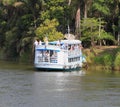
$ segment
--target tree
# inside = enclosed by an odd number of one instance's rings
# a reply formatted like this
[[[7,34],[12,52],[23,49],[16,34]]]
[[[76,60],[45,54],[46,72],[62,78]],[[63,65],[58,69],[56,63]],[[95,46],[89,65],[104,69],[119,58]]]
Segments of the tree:
[[[23,0],[24,3],[27,8],[24,9],[27,11],[28,11],[28,13],[32,14],[33,18],[33,23],[35,28],[39,25],[40,21],[40,19],[39,18],[41,13],[44,6],[45,5],[44,0]]]
[[[38,38],[42,40],[43,41],[45,37],[47,37],[49,41],[56,40],[64,38],[63,34],[62,33],[57,31],[56,28],[59,24],[57,20],[56,19],[50,20],[46,19],[43,23],[44,24],[42,24],[37,28],[35,32]]]
[[[95,42],[96,41],[97,41],[101,44],[99,45],[102,45],[101,40],[110,40],[114,41],[114,37],[106,32],[105,32],[103,28],[105,27],[103,27],[105,23],[104,21],[100,21],[99,19],[93,18],[86,18],[82,20],[81,23],[82,37],[80,38],[84,41],[90,41],[91,42],[91,46],[93,46],[94,48]]]
[[[107,23],[105,29],[108,33],[109,32],[113,33],[114,37],[117,39],[119,39],[119,34],[118,29],[119,29],[118,27],[119,23],[118,25],[119,21],[119,13],[120,9],[119,7],[120,1],[118,0],[108,0],[110,1],[102,0],[93,0],[93,3],[90,10],[92,14],[89,16],[93,16],[95,17],[104,19],[106,22]]]
[[[80,39],[81,35],[81,28],[80,30],[81,26],[80,23],[82,18],[85,17],[83,18],[87,18],[88,13],[87,15],[88,9],[90,6],[92,2],[92,0],[75,0],[73,1],[69,0],[69,6],[71,3],[71,7],[72,7],[74,11],[72,12],[76,14],[74,14],[75,20],[75,30],[76,38],[79,39]]]
[[[93,3],[91,9],[93,10],[91,10],[93,15],[97,17],[101,17],[105,15],[108,16],[106,15],[110,15],[110,11],[109,4],[110,4],[114,1],[112,0],[107,1],[105,0],[93,0]]]
[[[4,19],[5,16],[4,9],[3,7],[2,9],[3,5],[1,1],[0,3],[0,48],[3,48],[4,46],[5,37],[3,33],[5,32],[6,28],[5,29],[6,23],[6,21]]]
[[[44,7],[41,13],[41,18],[40,16],[41,21],[45,21],[46,19],[50,19],[50,20],[54,19],[54,18],[58,20],[59,24],[59,26],[57,28],[58,30],[64,32],[65,34],[67,27],[68,23],[70,23],[71,17],[71,13],[70,15],[71,11],[71,10],[66,1],[67,0],[46,0],[44,6]]]
[[[87,41],[94,41],[94,43],[99,43],[103,44],[103,41],[113,41],[113,39],[115,37],[119,45],[120,37],[120,17],[119,19],[120,13],[120,1],[118,0],[0,0],[0,46],[1,50],[5,50],[5,54],[13,56],[20,56],[23,52],[30,51],[32,46],[32,42],[36,36],[36,32],[36,30],[40,28],[41,29],[43,28],[48,29],[48,32],[51,24],[52,25],[57,22],[49,23],[54,19],[58,19],[56,20],[60,23],[54,27],[54,32],[53,34],[53,30],[50,30],[52,34],[51,35],[50,32],[47,33],[52,36],[49,37],[50,40],[56,40],[60,37],[58,36],[53,36],[54,34],[56,35],[61,35],[61,32],[60,34],[56,34],[55,32],[60,32],[60,30],[63,34],[67,32],[67,26],[70,26],[70,33],[77,34],[76,38],[79,39],[82,37],[83,40]],[[88,25],[84,22],[80,19],[87,18],[93,18],[93,17],[97,18],[97,25],[94,24]],[[44,34],[45,36],[47,31],[43,33],[43,35],[37,35],[39,37],[42,39]],[[49,20],[47,25],[49,26],[47,27],[44,23],[47,21],[45,20]],[[106,22],[104,28],[102,22],[102,21]],[[114,36],[113,38],[109,35],[115,35]],[[110,36],[108,38],[107,35],[108,35]],[[109,40],[107,39],[110,38]]]
[[[30,43],[32,42],[32,38],[34,38],[34,30],[36,25],[36,21],[38,17],[39,13],[38,11],[42,8],[39,7],[40,3],[38,2],[42,0],[38,0],[32,1],[34,0],[29,0],[29,2],[25,0],[20,1],[12,0],[2,0],[2,9],[5,9],[1,12],[5,12],[3,18],[3,20],[6,24],[5,29],[6,27],[5,32],[2,32],[5,38],[4,42],[5,46],[4,48],[7,56],[9,55],[10,56],[15,57],[13,56],[18,56],[27,51],[31,48],[31,47]]]

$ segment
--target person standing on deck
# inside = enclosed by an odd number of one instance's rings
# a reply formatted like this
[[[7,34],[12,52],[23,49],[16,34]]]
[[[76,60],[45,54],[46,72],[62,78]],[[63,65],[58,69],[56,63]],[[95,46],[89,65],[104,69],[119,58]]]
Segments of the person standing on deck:
[[[37,46],[39,43],[37,38],[34,43],[34,46]]]
[[[48,38],[46,37],[45,36],[44,40],[46,47],[48,44]]]

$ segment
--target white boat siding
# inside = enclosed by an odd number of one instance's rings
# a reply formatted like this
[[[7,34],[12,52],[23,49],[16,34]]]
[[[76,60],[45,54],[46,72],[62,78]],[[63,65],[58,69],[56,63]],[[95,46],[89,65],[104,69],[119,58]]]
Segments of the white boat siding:
[[[69,50],[68,47],[71,46],[71,47],[75,45],[77,46],[82,43],[80,42],[82,41],[76,40],[67,41],[69,40],[63,40],[62,43],[66,44],[66,47],[68,48],[61,48],[61,46],[57,46],[56,43],[57,43],[56,41],[52,42],[51,41],[49,45],[39,45],[35,47],[35,57],[34,64],[35,68],[42,69],[48,69],[46,70],[53,69],[61,69],[59,70],[72,69],[81,68],[82,66],[83,59],[82,56],[82,50],[80,49]],[[45,56],[47,53],[47,57]]]

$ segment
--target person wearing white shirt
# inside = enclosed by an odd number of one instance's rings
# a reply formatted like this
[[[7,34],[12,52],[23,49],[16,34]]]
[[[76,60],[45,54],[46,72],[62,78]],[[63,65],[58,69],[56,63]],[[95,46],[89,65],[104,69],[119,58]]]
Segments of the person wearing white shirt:
[[[34,45],[37,46],[38,44],[38,40],[35,40]]]

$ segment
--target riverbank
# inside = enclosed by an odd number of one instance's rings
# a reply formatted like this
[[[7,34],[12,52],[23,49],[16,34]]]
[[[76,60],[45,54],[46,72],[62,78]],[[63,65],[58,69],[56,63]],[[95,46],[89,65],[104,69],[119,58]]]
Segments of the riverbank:
[[[87,66],[86,63],[84,67],[88,69],[96,70],[97,68],[97,70],[102,69],[109,70],[120,71],[120,46],[96,46],[93,48],[83,48],[83,54],[85,55],[87,62]],[[22,61],[21,60],[19,61],[8,59],[10,60],[6,62],[13,64],[11,63],[16,63],[17,61],[18,65],[21,63],[23,64],[21,65],[25,65],[27,64],[31,66],[34,63],[30,63],[33,61],[27,59],[31,59],[27,57],[24,57]],[[0,50],[1,55],[0,53],[0,60],[3,61],[2,63],[4,62],[3,55],[4,55]],[[1,66],[1,67],[6,68],[6,65],[4,64],[2,65]]]
[[[83,53],[85,54],[88,66],[88,68],[100,69],[115,70],[120,71],[120,47],[118,46],[97,46],[93,48],[89,48],[83,49]]]

